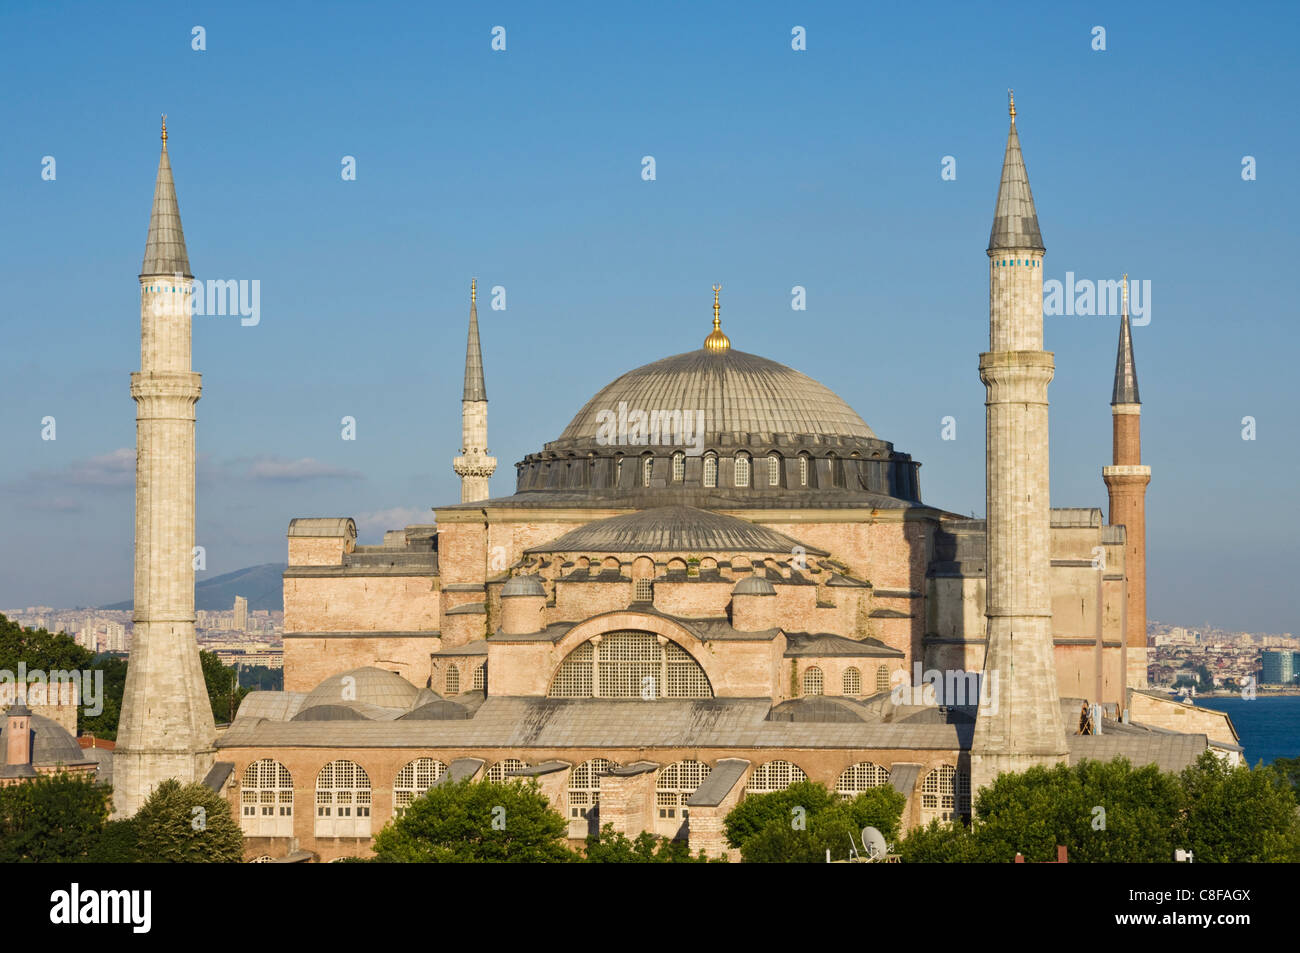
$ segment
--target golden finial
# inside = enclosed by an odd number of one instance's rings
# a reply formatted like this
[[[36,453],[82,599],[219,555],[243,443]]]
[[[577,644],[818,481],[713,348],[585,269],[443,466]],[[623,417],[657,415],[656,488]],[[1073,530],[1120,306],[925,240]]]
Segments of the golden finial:
[[[166,114],[162,114],[161,139],[164,144],[167,140]]]
[[[704,348],[711,351],[720,352],[728,350],[730,346],[730,339],[720,330],[720,313],[719,294],[722,286],[714,284],[713,288],[714,294],[714,304],[713,331],[705,338]]]
[[[1128,316],[1128,277],[1126,272],[1123,277],[1123,315]]]
[[[1012,89],[1008,88],[1009,104],[1009,115],[1013,123],[1014,121],[1016,113],[1014,98],[1014,93]]]
[[[473,305],[476,301],[476,278],[472,278],[471,289],[471,302]]]

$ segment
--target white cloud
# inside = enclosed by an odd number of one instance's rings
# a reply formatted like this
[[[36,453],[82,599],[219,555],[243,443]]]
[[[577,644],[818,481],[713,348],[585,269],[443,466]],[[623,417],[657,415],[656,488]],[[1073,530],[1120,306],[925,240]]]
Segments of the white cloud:
[[[362,514],[355,517],[358,529],[358,536],[380,540],[385,531],[400,529],[413,524],[430,524],[434,522],[433,511],[429,508],[396,507]]]
[[[294,482],[315,479],[354,479],[361,476],[358,472],[327,464],[312,458],[303,458],[296,460],[290,460],[269,456],[255,458],[250,464],[247,472],[252,479],[285,482]]]

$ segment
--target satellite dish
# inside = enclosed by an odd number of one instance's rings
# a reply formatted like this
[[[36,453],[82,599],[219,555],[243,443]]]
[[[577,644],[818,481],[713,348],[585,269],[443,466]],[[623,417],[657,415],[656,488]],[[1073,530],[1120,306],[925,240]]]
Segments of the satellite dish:
[[[861,838],[865,852],[870,860],[879,860],[884,858],[888,851],[888,847],[885,838],[878,829],[868,826],[861,831]]]

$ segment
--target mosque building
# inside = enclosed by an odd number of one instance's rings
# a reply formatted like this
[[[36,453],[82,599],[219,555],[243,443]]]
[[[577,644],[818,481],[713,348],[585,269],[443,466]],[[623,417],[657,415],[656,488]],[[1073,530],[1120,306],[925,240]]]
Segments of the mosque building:
[[[1099,508],[1049,505],[1047,389],[1055,358],[1043,349],[1042,270],[1045,250],[1017,134],[1014,105],[989,245],[990,343],[978,366],[987,391],[987,519],[969,519],[922,500],[918,462],[884,438],[828,387],[778,362],[737,349],[722,328],[720,288],[714,287],[712,328],[700,348],[631,369],[597,392],[553,439],[518,463],[513,494],[491,497],[486,381],[474,286],[471,290],[457,503],[435,507],[430,522],[388,532],[380,545],[358,545],[355,521],[346,517],[292,519],[284,584],[284,691],[250,693],[230,727],[211,733],[193,717],[154,728],[162,771],[187,771],[225,792],[243,827],[250,859],[304,853],[322,860],[367,853],[371,836],[433,785],[462,778],[535,778],[578,840],[599,826],[689,839],[691,848],[726,854],[721,820],[743,797],[811,778],[846,796],[883,784],[905,795],[904,827],[971,813],[971,794],[1004,770],[1117,755],[1178,770],[1208,748],[1239,758],[1236,734],[1224,716],[1146,692],[1144,495],[1151,471],[1140,463],[1138,382],[1127,313],[1122,319],[1112,406],[1115,434],[1108,524]],[[142,591],[137,558],[137,617],[152,622],[141,645],[158,664],[136,680],[167,678],[174,705],[190,688],[182,602],[169,574]],[[192,535],[193,374],[167,391],[191,413],[174,449],[189,456],[189,520],[169,510],[163,515]],[[176,215],[173,233],[184,252],[169,165],[153,215]],[[117,749],[142,752],[144,722]]]

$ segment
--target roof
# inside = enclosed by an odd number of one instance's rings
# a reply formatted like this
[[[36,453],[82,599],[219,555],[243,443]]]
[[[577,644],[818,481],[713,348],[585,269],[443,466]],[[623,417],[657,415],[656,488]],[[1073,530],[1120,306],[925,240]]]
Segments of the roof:
[[[853,639],[837,635],[825,633],[810,634],[806,633],[787,633],[787,646],[784,657],[860,657],[903,658],[905,653],[873,638]]]
[[[776,589],[772,582],[765,577],[749,576],[736,583],[732,590],[732,595],[776,596]]]
[[[1120,733],[1114,730],[1113,724],[1103,723],[1103,735],[1068,735],[1070,764],[1074,764],[1084,759],[1109,761],[1121,755],[1136,765],[1154,763],[1163,771],[1177,772],[1193,764],[1210,745],[1204,734],[1182,734],[1159,732]]]
[[[1033,198],[1023,158],[1014,116],[1012,116],[988,249],[992,251],[1017,249],[1045,251],[1039,227]]]
[[[705,779],[685,802],[686,807],[714,807],[720,805],[743,777],[752,763],[746,759],[725,758],[719,760]]]
[[[916,780],[921,768],[919,763],[896,762],[889,768],[889,781],[894,790],[911,799],[915,790]]]
[[[305,698],[301,706],[302,711],[316,706],[355,703],[380,707],[407,710],[414,704],[420,693],[419,689],[396,673],[375,667],[363,667],[330,676],[317,685]]]
[[[702,411],[705,435],[725,433],[757,433],[875,439],[875,433],[853,409],[826,386],[780,363],[734,349],[712,351],[703,348],[658,360],[626,372],[596,393],[577,413],[558,439],[586,445],[598,443],[602,426],[623,407],[625,413],[680,412],[684,415]]]
[[[74,736],[54,720],[40,715],[30,714],[29,730],[32,735],[31,760],[32,765],[81,764],[89,761]],[[0,718],[0,765],[3,765],[4,754],[8,749],[8,717]]]
[[[207,773],[202,782],[204,786],[215,792],[220,792],[233,772],[235,767],[234,762],[217,761]]]
[[[607,553],[658,552],[758,552],[789,554],[797,550],[812,555],[827,555],[824,551],[803,544],[784,534],[741,518],[687,506],[674,505],[654,508],[598,520],[571,531],[548,543],[528,548],[527,553],[574,552]]]
[[[344,537],[354,539],[358,536],[354,520],[349,517],[328,517],[326,518],[297,518],[290,520],[287,536],[292,537],[325,537],[329,538]]]
[[[522,596],[537,597],[546,597],[545,587],[540,577],[534,574],[512,576],[505,584],[501,591],[501,598]]]
[[[1133,350],[1130,320],[1127,312],[1122,315],[1111,404],[1140,404],[1137,376]]]
[[[159,163],[144,256],[140,276],[174,276],[178,274],[192,279],[166,143],[164,137]]]
[[[463,401],[487,401],[475,297],[472,295],[470,312],[464,380]]]

